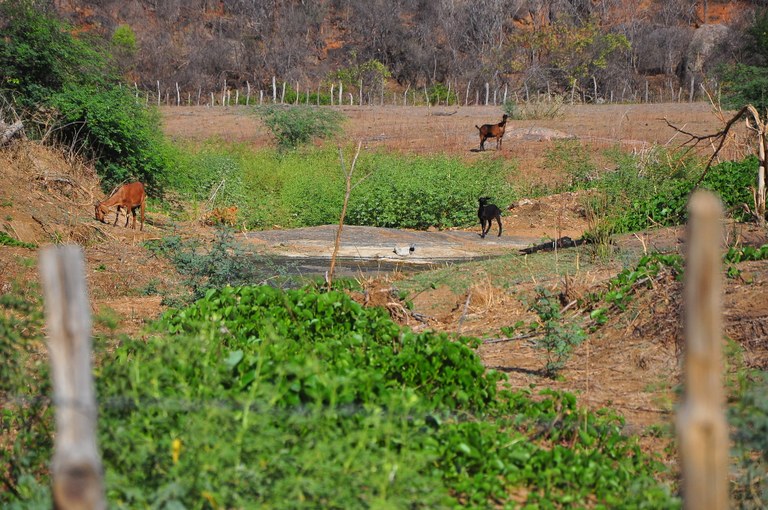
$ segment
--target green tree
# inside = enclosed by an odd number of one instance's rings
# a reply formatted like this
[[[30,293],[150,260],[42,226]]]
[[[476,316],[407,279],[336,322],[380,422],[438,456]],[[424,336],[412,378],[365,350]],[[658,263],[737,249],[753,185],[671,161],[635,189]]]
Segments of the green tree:
[[[309,142],[314,138],[329,138],[340,131],[340,125],[344,117],[338,111],[304,106],[270,106],[256,109],[262,120],[274,135],[280,149],[292,149]]]
[[[720,71],[722,86],[723,107],[736,109],[751,103],[761,112],[768,112],[768,12],[759,15],[752,26],[746,32],[744,54],[748,56],[741,62],[725,66]]]
[[[102,49],[110,46],[86,37],[75,37],[69,26],[57,19],[46,3],[40,0],[0,1],[0,27],[4,37],[0,38],[0,96],[17,109],[23,118],[32,116],[37,109],[46,108],[55,111],[51,124],[43,127],[52,133],[51,139],[94,160],[96,169],[102,180],[102,186],[107,189],[127,179],[139,179],[157,192],[158,175],[164,168],[162,139],[158,115],[137,102],[127,87],[123,87],[113,65],[112,55]],[[118,31],[114,42],[127,50],[136,47],[130,29]],[[34,122],[28,122],[28,132],[34,136]]]
[[[0,31],[4,35],[0,39],[0,93],[9,97],[13,104],[23,109],[34,109],[37,105],[44,104],[52,93],[60,90],[67,84],[101,83],[109,75],[108,58],[85,40],[73,36],[68,26],[54,17],[50,11],[49,3],[36,0],[0,1]]]
[[[115,30],[111,38],[112,50],[116,64],[120,70],[123,75],[134,67],[134,61],[138,50],[135,33],[129,25],[120,25]]]

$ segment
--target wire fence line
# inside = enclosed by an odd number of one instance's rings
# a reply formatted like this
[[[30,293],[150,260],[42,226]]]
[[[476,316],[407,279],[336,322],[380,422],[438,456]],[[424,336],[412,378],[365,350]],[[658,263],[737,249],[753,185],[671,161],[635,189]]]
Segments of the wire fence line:
[[[643,103],[691,102],[711,98],[710,90],[719,91],[719,84],[698,82],[693,77],[688,85],[676,86],[670,78],[663,84],[653,84],[647,79],[640,88],[624,87],[620,89],[600,90],[594,78],[592,86],[584,87],[574,84],[569,90],[557,93],[548,85],[544,88],[531,90],[527,85],[513,90],[509,85],[474,84],[470,82],[463,84],[454,83],[447,86],[415,88],[407,87],[403,90],[388,90],[383,82],[367,88],[361,83],[351,87],[341,82],[328,83],[312,86],[296,82],[280,81],[273,77],[271,86],[264,88],[253,87],[248,81],[244,87],[231,84],[225,81],[220,89],[203,91],[201,87],[191,88],[175,82],[169,86],[158,79],[154,88],[139,87],[137,83],[132,84],[136,98],[147,105],[166,106],[197,106],[218,107],[280,105],[339,106],[501,106],[508,102],[525,103],[548,101],[555,97],[561,97],[570,104]]]

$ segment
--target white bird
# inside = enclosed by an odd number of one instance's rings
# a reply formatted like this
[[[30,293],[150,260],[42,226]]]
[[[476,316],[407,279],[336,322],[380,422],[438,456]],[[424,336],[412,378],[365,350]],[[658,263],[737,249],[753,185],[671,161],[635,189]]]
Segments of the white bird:
[[[395,247],[393,251],[396,254],[400,256],[407,256],[414,252],[415,250],[415,245],[411,244],[410,246],[406,247]]]

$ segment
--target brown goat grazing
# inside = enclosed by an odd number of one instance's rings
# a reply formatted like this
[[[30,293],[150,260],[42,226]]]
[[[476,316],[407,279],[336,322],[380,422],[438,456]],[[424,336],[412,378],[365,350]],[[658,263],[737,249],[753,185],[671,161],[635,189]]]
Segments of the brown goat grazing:
[[[127,227],[129,219],[128,211],[130,211],[133,217],[131,229],[135,229],[136,217],[136,209],[140,207],[141,213],[141,225],[140,230],[143,230],[146,196],[142,182],[135,182],[122,185],[118,190],[105,200],[95,204],[95,219],[106,224],[105,217],[111,207],[116,206],[116,216],[114,224],[116,226],[119,216],[120,208],[124,209],[126,216],[126,220],[125,227]]]
[[[502,139],[504,135],[508,115],[504,114],[501,122],[497,124],[485,124],[481,126],[474,125],[479,130],[480,140],[480,146],[481,150],[485,150],[484,145],[485,141],[490,138],[496,138],[497,146],[497,150],[501,150],[502,143]]]
[[[492,224],[492,220],[495,219],[498,225],[498,236],[500,237],[502,233],[501,210],[496,205],[487,203],[491,199],[488,197],[479,197],[479,202],[478,217],[481,223],[481,238],[485,238],[486,234],[490,231]]]

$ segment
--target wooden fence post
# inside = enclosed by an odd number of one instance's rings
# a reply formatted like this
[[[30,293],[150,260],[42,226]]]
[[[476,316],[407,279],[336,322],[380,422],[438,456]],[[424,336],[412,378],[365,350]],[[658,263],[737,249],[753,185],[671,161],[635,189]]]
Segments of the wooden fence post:
[[[91,370],[91,318],[85,278],[83,253],[77,245],[44,247],[40,255],[40,271],[44,290],[46,318],[55,407],[56,429],[52,468],[54,507],[60,510],[100,510],[106,508],[101,460],[97,449],[96,432],[97,410]]]
[[[686,259],[684,299],[685,303],[684,397],[678,412],[677,421],[682,477],[684,508],[688,510],[724,510],[728,508],[728,431],[723,407],[724,403],[722,355],[722,326],[721,311],[722,289],[722,260],[720,247],[722,236],[722,205],[715,195],[707,191],[697,191],[692,195],[689,206],[688,243]]]

